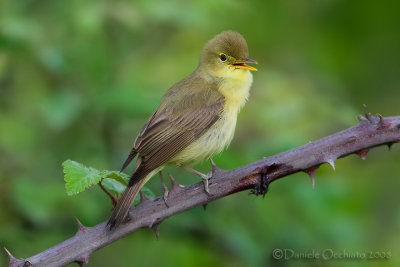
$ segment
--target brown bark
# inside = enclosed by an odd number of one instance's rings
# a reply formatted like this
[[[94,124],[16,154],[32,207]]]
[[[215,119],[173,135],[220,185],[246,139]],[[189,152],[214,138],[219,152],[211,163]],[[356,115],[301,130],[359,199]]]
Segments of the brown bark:
[[[10,254],[10,266],[44,266],[48,267],[55,266],[62,266],[75,261],[82,264],[87,263],[92,252],[101,248],[133,232],[145,227],[153,228],[158,234],[158,226],[165,219],[197,206],[206,204],[212,201],[237,192],[257,187],[260,183],[261,177],[264,177],[267,184],[296,172],[303,171],[308,173],[312,178],[318,166],[324,163],[328,163],[333,167],[336,159],[354,153],[364,157],[370,148],[386,144],[390,145],[400,141],[400,116],[391,117],[372,116],[366,113],[366,117],[359,116],[360,124],[319,140],[285,152],[260,160],[233,170],[227,171],[213,167],[213,177],[210,181],[209,188],[211,195],[205,192],[202,182],[184,187],[174,182],[167,199],[167,206],[162,197],[151,200],[143,196],[140,204],[130,211],[131,220],[112,231],[106,229],[106,221],[92,227],[86,227],[78,222],[79,229],[75,236],[61,243],[38,254],[23,260],[16,259]]]

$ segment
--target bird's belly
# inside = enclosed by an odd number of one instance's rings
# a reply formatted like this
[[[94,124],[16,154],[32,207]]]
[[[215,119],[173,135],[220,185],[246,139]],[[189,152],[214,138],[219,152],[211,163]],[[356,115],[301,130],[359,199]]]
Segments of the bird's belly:
[[[212,126],[202,136],[180,152],[172,159],[168,163],[176,164],[178,165],[199,162],[205,159],[210,158],[214,155],[219,153],[225,148],[229,145],[233,138],[237,119],[237,112],[230,112],[224,111],[220,119]]]
[[[179,153],[168,162],[169,163],[180,165],[198,162],[211,157],[220,152],[229,145],[233,138],[238,114],[241,108],[245,103],[248,96],[252,80],[252,76],[249,71],[244,72],[240,72],[239,79],[229,79],[220,85],[219,91],[225,96],[225,103],[224,110],[219,120],[199,138]]]

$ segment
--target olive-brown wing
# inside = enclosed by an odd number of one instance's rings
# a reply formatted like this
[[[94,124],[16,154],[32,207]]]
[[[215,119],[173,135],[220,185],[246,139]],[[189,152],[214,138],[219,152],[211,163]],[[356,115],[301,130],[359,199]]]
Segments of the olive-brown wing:
[[[145,126],[136,141],[134,146],[141,159],[140,167],[141,171],[149,171],[161,166],[197,139],[203,134],[219,119],[223,109],[224,103],[224,98],[215,90],[208,90],[195,93],[190,93],[183,96],[178,103],[176,102],[172,105],[167,106],[161,105]]]

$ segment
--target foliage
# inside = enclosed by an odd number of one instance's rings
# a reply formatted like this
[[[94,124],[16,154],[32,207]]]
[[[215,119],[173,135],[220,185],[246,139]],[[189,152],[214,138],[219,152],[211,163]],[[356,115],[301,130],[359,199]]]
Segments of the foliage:
[[[66,189],[68,195],[72,195],[77,194],[83,191],[87,188],[98,183],[103,179],[106,178],[107,173],[101,172],[97,169],[85,167],[84,165],[74,161],[68,160],[63,163],[64,173],[64,179],[66,183],[65,185]]]
[[[62,164],[63,166],[64,178],[66,191],[68,195],[72,195],[77,194],[92,186],[101,182],[104,187],[109,191],[117,196],[122,194],[128,184],[130,176],[124,173],[117,171],[112,171],[106,170],[100,171],[92,167],[87,167],[82,164],[71,160],[67,160]],[[155,197],[153,193],[145,185],[142,189],[143,193],[144,193],[150,197]]]
[[[76,232],[72,217],[76,216],[86,225],[94,225],[108,217],[112,207],[109,200],[98,187],[72,197],[66,197],[60,164],[69,158],[99,169],[118,170],[130,150],[132,142],[147,118],[157,106],[162,95],[171,85],[195,69],[201,48],[207,40],[223,30],[231,29],[242,33],[248,41],[250,56],[259,62],[249,101],[239,115],[235,137],[230,147],[214,160],[222,169],[232,169],[260,158],[286,150],[333,133],[356,123],[356,115],[362,112],[362,104],[367,104],[369,111],[387,116],[399,115],[400,83],[400,30],[399,1],[389,0],[379,4],[373,1],[199,1],[130,1],[26,1],[4,0],[0,2],[0,242],[18,257],[30,256],[63,240]],[[199,208],[169,219],[161,225],[159,242],[149,230],[140,231],[94,254],[88,266],[207,266],[212,265],[235,266],[264,266],[273,263],[271,252],[276,248],[291,248],[300,252],[330,248],[336,251],[391,251],[393,256],[400,254],[400,204],[398,196],[400,166],[398,162],[400,146],[394,145],[389,153],[383,147],[370,151],[365,162],[354,156],[337,162],[336,172],[323,165],[316,173],[316,185],[313,190],[306,175],[297,174],[273,184],[264,200],[254,199],[243,193],[209,204],[205,213]],[[199,181],[196,177],[173,167],[164,169],[181,183],[189,184]],[[162,195],[159,179],[151,179],[147,186],[158,196]],[[316,264],[321,262],[289,261],[281,263],[287,266]],[[398,256],[378,264],[400,266]],[[7,266],[6,254],[0,254],[0,266]],[[365,260],[339,263],[365,266]],[[204,163],[195,167],[207,173],[209,165]],[[323,262],[333,266],[336,262]]]

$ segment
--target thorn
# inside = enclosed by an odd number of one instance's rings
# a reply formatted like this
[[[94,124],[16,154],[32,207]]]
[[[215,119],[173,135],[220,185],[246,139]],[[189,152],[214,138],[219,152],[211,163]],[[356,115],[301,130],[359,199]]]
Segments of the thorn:
[[[360,156],[362,160],[365,160],[366,158],[367,153],[368,155],[369,150],[367,149],[363,150],[361,150],[357,152],[356,153]]]
[[[154,232],[158,241],[159,237],[159,228],[162,221],[160,221],[158,222],[153,224],[152,222],[152,225],[148,228],[151,228]]]
[[[10,259],[15,259],[15,258],[11,253],[5,246],[4,249],[8,255]]]
[[[215,163],[212,158],[210,158],[210,162],[213,168],[215,167],[218,168],[216,164]]]
[[[394,143],[392,142],[385,144],[388,146],[388,150],[391,150],[391,148]]]
[[[207,205],[207,203],[202,205],[203,206],[203,210],[206,211],[208,203]]]
[[[83,265],[88,263],[89,261],[89,257],[90,259],[91,252],[88,253],[84,255],[79,257],[76,261],[79,265],[80,263],[80,266],[84,266]]]
[[[140,197],[140,199],[139,204],[140,204],[151,201],[151,199],[146,196],[142,191],[142,190],[139,191]]]
[[[171,174],[168,174],[171,182],[172,186],[176,185],[177,183]]]
[[[369,122],[372,122],[372,117],[371,119],[372,115],[371,113],[367,111],[367,107],[366,104],[363,104],[364,109],[364,113],[366,117]]]
[[[327,163],[331,166],[334,171],[335,171],[335,165],[334,160],[329,160],[325,163]]]
[[[78,230],[77,234],[81,234],[86,233],[86,232],[88,229],[89,228],[85,226],[81,223],[77,217],[74,217],[78,225]]]
[[[379,117],[379,124],[382,126],[384,126],[384,120],[381,114],[379,113],[375,114]]]
[[[211,159],[213,158],[210,158],[210,162],[212,167],[211,169],[212,177],[216,176],[213,174],[216,174],[220,172],[221,172],[225,171],[223,170],[217,166],[213,160]]]
[[[367,108],[366,104],[363,104],[364,114],[367,115],[368,111],[367,113]]]
[[[163,176],[161,170],[159,173],[162,186],[163,195],[163,199],[166,206],[169,208],[169,204],[168,206],[167,200],[169,192],[167,187],[164,182]]]
[[[360,115],[358,115],[357,118],[360,122],[363,122],[368,121],[364,116]]]
[[[171,174],[168,174],[171,181],[172,186],[170,191],[169,194],[169,195],[173,192],[177,192],[182,190],[186,186],[180,185],[182,184],[177,183]]]
[[[315,166],[305,170],[306,173],[310,176],[312,183],[312,187],[314,190],[315,184],[315,175],[316,171],[319,167],[319,165],[317,166]]]
[[[28,262],[30,261],[25,261],[20,259],[16,259],[6,247],[4,247],[4,249],[8,255],[9,257],[10,262],[10,266],[17,265],[26,264],[24,263]]]
[[[366,116],[368,120],[368,121],[372,123],[373,122],[372,118],[373,118],[371,113],[368,112],[366,115]]]
[[[379,126],[383,128],[384,127],[391,127],[392,125],[393,124],[389,122],[384,120],[384,119],[381,114],[377,113],[376,116],[379,117]]]

